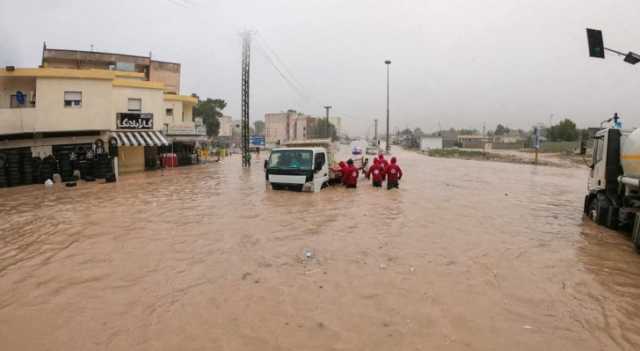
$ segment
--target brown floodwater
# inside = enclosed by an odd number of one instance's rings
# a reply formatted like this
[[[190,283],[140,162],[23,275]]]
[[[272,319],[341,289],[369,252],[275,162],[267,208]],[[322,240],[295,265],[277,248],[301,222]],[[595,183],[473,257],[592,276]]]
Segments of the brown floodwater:
[[[433,158],[406,152],[398,153],[405,175],[398,191],[375,189],[361,181],[359,189],[330,188],[316,194],[266,190],[260,160],[249,170],[242,170],[237,156],[220,163],[125,176],[116,184],[80,183],[76,188],[33,186],[0,190],[0,350],[636,350],[640,348],[640,259],[626,236],[594,225],[581,214],[587,171],[582,168],[562,168]]]

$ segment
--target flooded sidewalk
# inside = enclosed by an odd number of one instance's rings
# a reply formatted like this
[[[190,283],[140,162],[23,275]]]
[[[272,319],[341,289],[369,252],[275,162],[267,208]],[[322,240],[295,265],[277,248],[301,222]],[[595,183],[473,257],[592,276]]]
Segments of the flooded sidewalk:
[[[361,178],[357,190],[332,187],[315,194],[266,190],[261,159],[250,170],[241,169],[238,156],[219,163],[125,176],[113,184],[80,183],[77,188],[35,186],[0,189],[0,350],[606,350],[640,349],[640,260],[627,237],[582,219],[582,206],[586,188],[587,168],[534,167],[529,165],[433,158],[408,152],[397,153],[405,174],[398,190],[374,189]]]

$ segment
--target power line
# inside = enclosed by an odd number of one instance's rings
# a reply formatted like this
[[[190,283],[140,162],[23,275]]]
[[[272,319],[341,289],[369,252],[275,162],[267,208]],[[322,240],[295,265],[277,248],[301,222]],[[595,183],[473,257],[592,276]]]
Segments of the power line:
[[[259,37],[261,40],[259,44],[260,51],[267,60],[277,72],[281,77],[289,86],[295,92],[306,102],[310,102],[313,100],[310,96],[306,94],[302,86],[295,78],[287,69],[284,63],[275,52],[273,49],[269,49],[268,45],[263,38]],[[280,60],[280,64],[275,61]]]
[[[266,50],[277,62],[282,68],[284,71],[290,78],[300,89],[300,90],[304,91],[303,84],[300,83],[292,73],[288,66],[268,43],[265,38],[260,35],[258,37],[261,42],[261,44]]]

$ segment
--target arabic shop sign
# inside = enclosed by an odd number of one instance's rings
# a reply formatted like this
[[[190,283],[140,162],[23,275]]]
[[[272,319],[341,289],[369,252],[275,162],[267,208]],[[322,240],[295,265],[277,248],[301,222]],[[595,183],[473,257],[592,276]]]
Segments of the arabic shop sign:
[[[129,112],[125,113],[117,113],[116,117],[117,129],[153,129],[153,113],[146,113]]]
[[[169,125],[167,129],[167,135],[180,135],[201,136],[206,136],[206,128],[203,126],[199,126],[194,123],[175,123]]]

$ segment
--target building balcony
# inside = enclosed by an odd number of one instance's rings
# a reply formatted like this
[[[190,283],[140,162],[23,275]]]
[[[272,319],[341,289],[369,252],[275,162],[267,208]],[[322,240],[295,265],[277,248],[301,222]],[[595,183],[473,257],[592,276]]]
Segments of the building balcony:
[[[0,135],[14,134],[31,133],[36,132],[36,124],[38,113],[36,108],[0,108]]]

